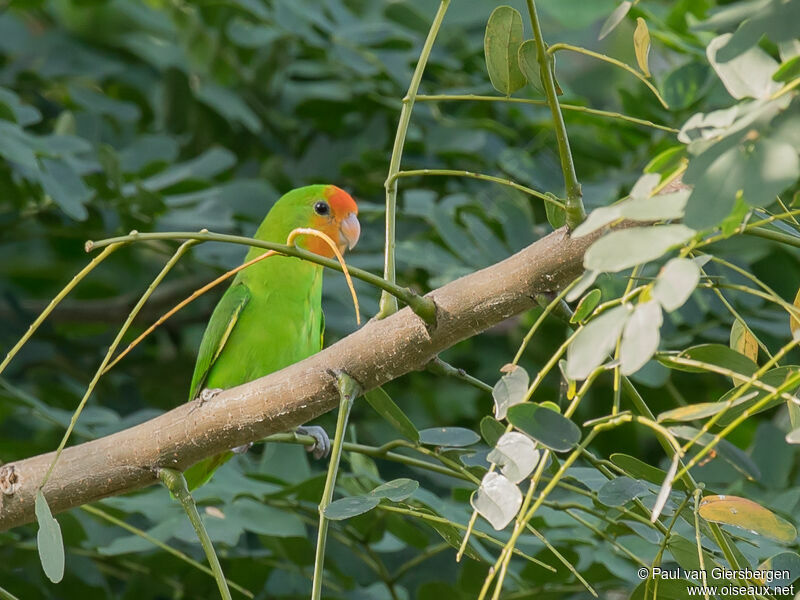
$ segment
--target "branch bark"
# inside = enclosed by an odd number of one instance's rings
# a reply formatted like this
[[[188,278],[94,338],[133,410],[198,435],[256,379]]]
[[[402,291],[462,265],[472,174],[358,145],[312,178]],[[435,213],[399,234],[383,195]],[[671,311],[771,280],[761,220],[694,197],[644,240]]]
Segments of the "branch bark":
[[[184,469],[203,458],[263,437],[296,427],[334,408],[337,404],[336,373],[344,370],[366,391],[424,366],[440,352],[535,305],[535,294],[559,290],[581,273],[583,254],[597,234],[571,240],[564,227],[499,263],[464,277],[430,293],[437,307],[436,326],[430,329],[408,307],[383,320],[373,320],[340,342],[301,362],[257,380],[220,393],[210,401],[186,403],[143,424],[65,450],[43,492],[53,512],[59,512],[112,495],[118,495],[157,482],[156,467]],[[35,493],[54,455],[49,453],[0,466],[0,531],[33,521]]]

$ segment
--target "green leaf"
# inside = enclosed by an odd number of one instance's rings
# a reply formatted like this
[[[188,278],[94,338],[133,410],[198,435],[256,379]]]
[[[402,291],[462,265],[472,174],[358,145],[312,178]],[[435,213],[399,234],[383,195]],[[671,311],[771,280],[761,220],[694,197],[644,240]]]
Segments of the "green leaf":
[[[723,496],[708,496],[703,498],[698,511],[700,516],[708,521],[735,526],[783,543],[793,543],[797,536],[797,531],[792,524],[757,503],[745,498],[728,495]]]
[[[670,312],[682,306],[691,295],[698,284],[700,279],[700,268],[693,260],[684,258],[673,258],[662,268],[657,278],[652,291],[654,299],[658,301],[664,309]]]
[[[400,478],[385,483],[373,489],[368,495],[380,498],[385,498],[394,502],[399,502],[408,498],[419,488],[419,482],[408,478]]]
[[[624,476],[613,478],[605,484],[598,490],[598,500],[602,503],[608,506],[622,506],[631,500],[648,492],[648,487],[640,481]]]
[[[555,229],[557,229],[565,225],[566,221],[566,210],[550,202],[545,202],[545,207],[546,217],[551,226]]]
[[[737,99],[748,97],[755,98],[767,98],[780,89],[780,85],[771,78],[778,67],[778,63],[768,54],[758,46],[754,46],[735,57],[725,62],[717,60],[717,52],[732,38],[734,34],[726,33],[715,38],[709,43],[706,49],[707,58],[730,95]]]
[[[492,417],[487,415],[482,418],[480,424],[480,428],[481,434],[484,440],[490,447],[494,447],[501,436],[505,433],[506,427],[501,423]]]
[[[758,365],[749,358],[721,344],[702,344],[685,349],[673,358],[679,359],[684,358],[733,371],[741,375],[750,376],[758,369]],[[661,363],[670,368],[688,372],[707,372],[708,368],[692,365],[683,364],[678,361],[672,360],[672,356],[666,355],[658,358]]]
[[[699,99],[709,80],[711,72],[707,64],[696,61],[692,61],[679,66],[668,73],[661,84],[663,100],[674,110],[681,110],[689,107]]]
[[[471,430],[458,427],[439,427],[426,429],[419,432],[419,441],[423,444],[437,446],[464,447],[472,445],[480,441],[480,436]]]
[[[663,412],[659,414],[657,419],[659,422],[670,421],[689,421],[706,418],[725,410],[727,402],[705,402],[692,404]],[[756,391],[742,396],[732,403],[728,409],[748,401],[757,395]]]
[[[637,305],[625,324],[620,345],[620,372],[624,375],[632,375],[645,365],[657,350],[660,339],[660,330],[663,320],[661,308],[658,302],[650,301]]]
[[[399,433],[408,439],[416,443],[420,441],[420,434],[412,422],[383,389],[382,387],[378,387],[364,394],[365,399],[375,411],[379,414]]]
[[[799,428],[792,431],[785,436],[785,441],[789,444],[800,444],[800,428]]]
[[[93,195],[92,190],[86,186],[82,179],[66,161],[59,159],[43,158],[41,162],[42,168],[39,178],[44,190],[66,214],[76,220],[84,220],[88,215],[85,204]]]
[[[489,471],[485,474],[478,489],[471,498],[471,506],[491,524],[494,529],[499,531],[505,528],[516,515],[522,503],[522,495],[518,487],[501,474]]]
[[[37,490],[35,501],[35,513],[39,528],[37,535],[37,548],[42,567],[49,580],[54,583],[59,583],[64,576],[65,554],[60,525],[53,517],[48,504],[41,490]]]
[[[462,533],[455,527],[452,524],[426,520],[425,523],[431,527],[452,547],[456,549],[460,549],[462,543],[463,537]],[[470,540],[465,549],[465,554],[476,561],[484,562],[480,555],[476,550],[474,546],[474,542]]]
[[[754,389],[753,393],[745,393],[749,400],[740,403],[726,412],[720,419],[718,423],[723,426],[727,425],[735,419],[743,412],[763,399],[769,392],[758,389]],[[758,379],[763,383],[776,388],[785,383],[788,377],[795,375],[800,367],[794,365],[790,366],[784,366],[769,370]],[[768,410],[783,403],[783,398],[777,397],[769,401],[757,411],[755,414]],[[738,387],[728,391],[717,401],[724,404],[736,393],[739,388]],[[785,391],[789,393],[795,393],[799,385]]]
[[[324,511],[325,518],[336,521],[348,519],[365,513],[376,507],[380,503],[380,498],[376,496],[354,496],[337,500],[328,505]]]
[[[484,41],[485,58],[490,79],[495,89],[502,94],[508,96],[525,85],[526,81],[525,77],[520,70],[518,62],[518,51],[522,42],[523,32],[522,18],[517,10],[509,6],[499,6],[493,10],[487,23]]]
[[[715,446],[718,455],[751,480],[761,480],[761,473],[758,467],[752,459],[743,451],[725,439],[721,439]],[[693,439],[699,435],[701,431],[691,426],[682,425],[670,427],[669,431],[677,438],[689,440]],[[709,433],[704,433],[698,437],[696,444],[702,447],[708,445],[714,441],[715,436]]]
[[[544,96],[545,94],[541,79],[540,69],[538,61],[538,53],[535,40],[526,40],[519,46],[518,55],[519,69],[539,95]],[[550,203],[546,203],[545,210],[558,209],[554,206],[551,207]]]
[[[650,77],[650,73],[648,64],[648,60],[650,49],[650,34],[645,20],[641,17],[637,17],[637,23],[633,38],[634,42],[634,48],[638,66],[646,77]]]
[[[662,255],[672,248],[686,242],[695,235],[695,231],[683,225],[676,224],[658,226],[630,228],[611,232],[605,235],[593,243],[584,256],[584,266],[588,269],[609,272],[615,272],[654,260]]]
[[[594,289],[581,299],[569,321],[572,323],[579,323],[586,319],[597,306],[602,296],[600,289]]]
[[[615,346],[625,324],[632,310],[627,304],[613,308],[592,319],[576,336],[568,347],[566,372],[568,379],[581,380],[586,378],[607,359],[609,354]]]
[[[635,457],[622,453],[615,453],[610,456],[611,462],[617,466],[630,476],[637,479],[643,479],[651,483],[661,485],[665,479],[667,474],[666,471],[648,464]],[[673,488],[678,489],[685,490],[686,486],[682,481],[678,480],[673,482]]]
[[[598,40],[602,40],[618,26],[628,13],[633,4],[630,0],[625,0],[618,6],[614,10],[604,23],[599,33]]]
[[[800,76],[800,55],[797,55],[784,62],[777,71],[773,74],[772,79],[779,82],[788,82]]]
[[[795,552],[786,551],[775,555],[765,560],[756,567],[756,570],[764,572],[768,571],[772,573],[773,577],[772,581],[765,581],[771,588],[789,586],[793,582],[800,577],[800,556]],[[783,572],[788,572],[788,578],[782,575]]]
[[[579,443],[581,436],[580,428],[570,420],[554,411],[532,403],[525,403],[509,408],[508,420],[517,428],[545,446],[556,451],[568,451]]]
[[[535,448],[534,442],[528,437],[520,433],[511,431],[503,434],[487,457],[489,461],[501,466],[501,471],[512,483],[517,483],[528,477],[538,463],[540,453]]]
[[[511,372],[504,375],[495,385],[492,392],[495,405],[495,417],[498,419],[505,419],[508,407],[524,402],[527,392],[529,384],[529,375],[522,367],[516,366]]]

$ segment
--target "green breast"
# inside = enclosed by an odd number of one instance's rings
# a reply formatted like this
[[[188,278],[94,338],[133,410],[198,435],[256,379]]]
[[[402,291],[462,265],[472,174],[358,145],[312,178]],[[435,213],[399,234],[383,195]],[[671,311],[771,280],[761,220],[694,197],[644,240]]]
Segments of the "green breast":
[[[226,389],[269,374],[306,358],[321,349],[321,335],[322,313],[321,306],[322,268],[293,258],[273,256],[239,274],[252,292],[251,299],[243,310],[222,351],[211,367],[205,387]]]

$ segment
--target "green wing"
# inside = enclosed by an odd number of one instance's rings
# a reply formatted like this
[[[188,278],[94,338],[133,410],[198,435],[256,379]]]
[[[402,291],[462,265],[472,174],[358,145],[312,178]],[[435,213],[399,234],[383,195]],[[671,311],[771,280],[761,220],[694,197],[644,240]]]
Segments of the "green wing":
[[[251,297],[250,291],[245,283],[239,282],[230,287],[223,296],[214,311],[202,339],[191,384],[189,400],[194,400],[202,390],[208,378],[209,373],[214,363],[221,353],[232,332],[241,313]]]

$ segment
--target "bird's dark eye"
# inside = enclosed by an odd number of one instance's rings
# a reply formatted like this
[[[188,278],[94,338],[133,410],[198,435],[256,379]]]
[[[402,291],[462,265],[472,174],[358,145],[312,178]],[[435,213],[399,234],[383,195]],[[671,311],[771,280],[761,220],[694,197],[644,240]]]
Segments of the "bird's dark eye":
[[[330,214],[330,206],[325,202],[321,201],[314,204],[314,210],[318,215],[322,215],[324,216]]]

